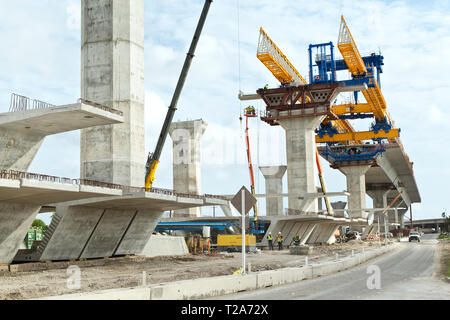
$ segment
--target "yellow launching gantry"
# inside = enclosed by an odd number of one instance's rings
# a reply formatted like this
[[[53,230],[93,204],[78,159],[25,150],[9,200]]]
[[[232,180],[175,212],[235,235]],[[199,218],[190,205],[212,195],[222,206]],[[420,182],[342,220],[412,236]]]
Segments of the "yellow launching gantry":
[[[358,49],[349,29],[343,16],[341,16],[341,23],[338,41],[338,47],[345,61],[352,76],[357,77],[369,76],[371,79],[370,87],[362,92],[376,119],[383,120],[386,118],[386,103],[376,79],[373,74],[373,71],[368,71]]]
[[[278,47],[261,27],[260,30],[257,53],[257,57],[275,77],[281,84],[282,87],[292,85],[307,85],[307,82]],[[332,126],[336,127],[338,132],[343,134],[346,133],[354,133],[355,131],[349,121],[340,119],[336,120],[332,120],[325,118],[324,123],[331,123]],[[309,102],[311,98],[307,97],[305,101]],[[354,141],[351,143],[360,143],[360,141]]]

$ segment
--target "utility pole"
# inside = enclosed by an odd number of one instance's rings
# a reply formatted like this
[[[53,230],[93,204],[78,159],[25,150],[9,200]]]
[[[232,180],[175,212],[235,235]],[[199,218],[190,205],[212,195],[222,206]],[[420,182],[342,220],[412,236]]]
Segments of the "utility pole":
[[[410,204],[410,230],[414,229],[413,228],[413,224],[412,211],[412,204]]]

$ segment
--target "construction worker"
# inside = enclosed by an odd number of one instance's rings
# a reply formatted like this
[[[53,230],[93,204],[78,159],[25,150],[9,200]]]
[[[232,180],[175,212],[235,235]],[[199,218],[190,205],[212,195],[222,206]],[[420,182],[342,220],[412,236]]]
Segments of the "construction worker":
[[[283,248],[282,247],[282,245],[283,240],[281,232],[279,232],[277,237],[277,241],[279,250],[280,252]]]
[[[274,251],[272,250],[274,250],[273,243],[273,238],[271,233],[270,231],[267,237],[268,242],[270,250]]]
[[[246,113],[252,115],[256,115],[255,108],[252,106],[250,106],[246,108]]]
[[[268,85],[267,83],[264,87],[264,89],[268,89]]]
[[[296,234],[293,238],[294,244],[295,246],[299,246],[300,244],[300,238],[298,234]]]

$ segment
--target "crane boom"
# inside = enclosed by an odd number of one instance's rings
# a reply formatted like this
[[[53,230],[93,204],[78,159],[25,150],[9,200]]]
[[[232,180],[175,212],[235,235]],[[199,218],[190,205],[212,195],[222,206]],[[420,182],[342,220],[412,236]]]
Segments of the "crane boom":
[[[248,130],[249,132],[248,123],[248,118],[251,117],[256,117],[256,115],[254,116],[247,114],[245,114],[246,120],[245,139],[246,137],[246,149],[249,169],[251,182],[251,193],[252,193],[254,197],[256,193],[255,186],[255,180],[254,175],[252,158],[251,157],[250,144]],[[255,220],[257,220],[258,216],[258,207],[256,202],[254,206]]]
[[[149,154],[146,166],[145,189],[148,191],[151,187],[154,181],[155,174],[159,161],[174,115],[177,108],[177,104],[193,59],[196,48],[207,17],[210,6],[213,0],[205,0],[205,2],[197,27],[181,73],[169,108],[154,152]]]

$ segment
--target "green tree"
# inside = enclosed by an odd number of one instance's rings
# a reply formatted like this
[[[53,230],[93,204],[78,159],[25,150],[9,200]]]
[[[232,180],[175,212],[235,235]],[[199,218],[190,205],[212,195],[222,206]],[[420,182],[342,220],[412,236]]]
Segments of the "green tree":
[[[443,219],[444,217],[444,227],[442,231],[443,232],[448,232],[448,226],[450,223],[450,216],[447,217],[445,210],[444,213],[443,211],[441,215]]]
[[[45,223],[45,222],[40,219],[35,219],[32,224],[32,227],[41,227],[44,233],[45,232],[46,232],[48,228],[48,227]]]

